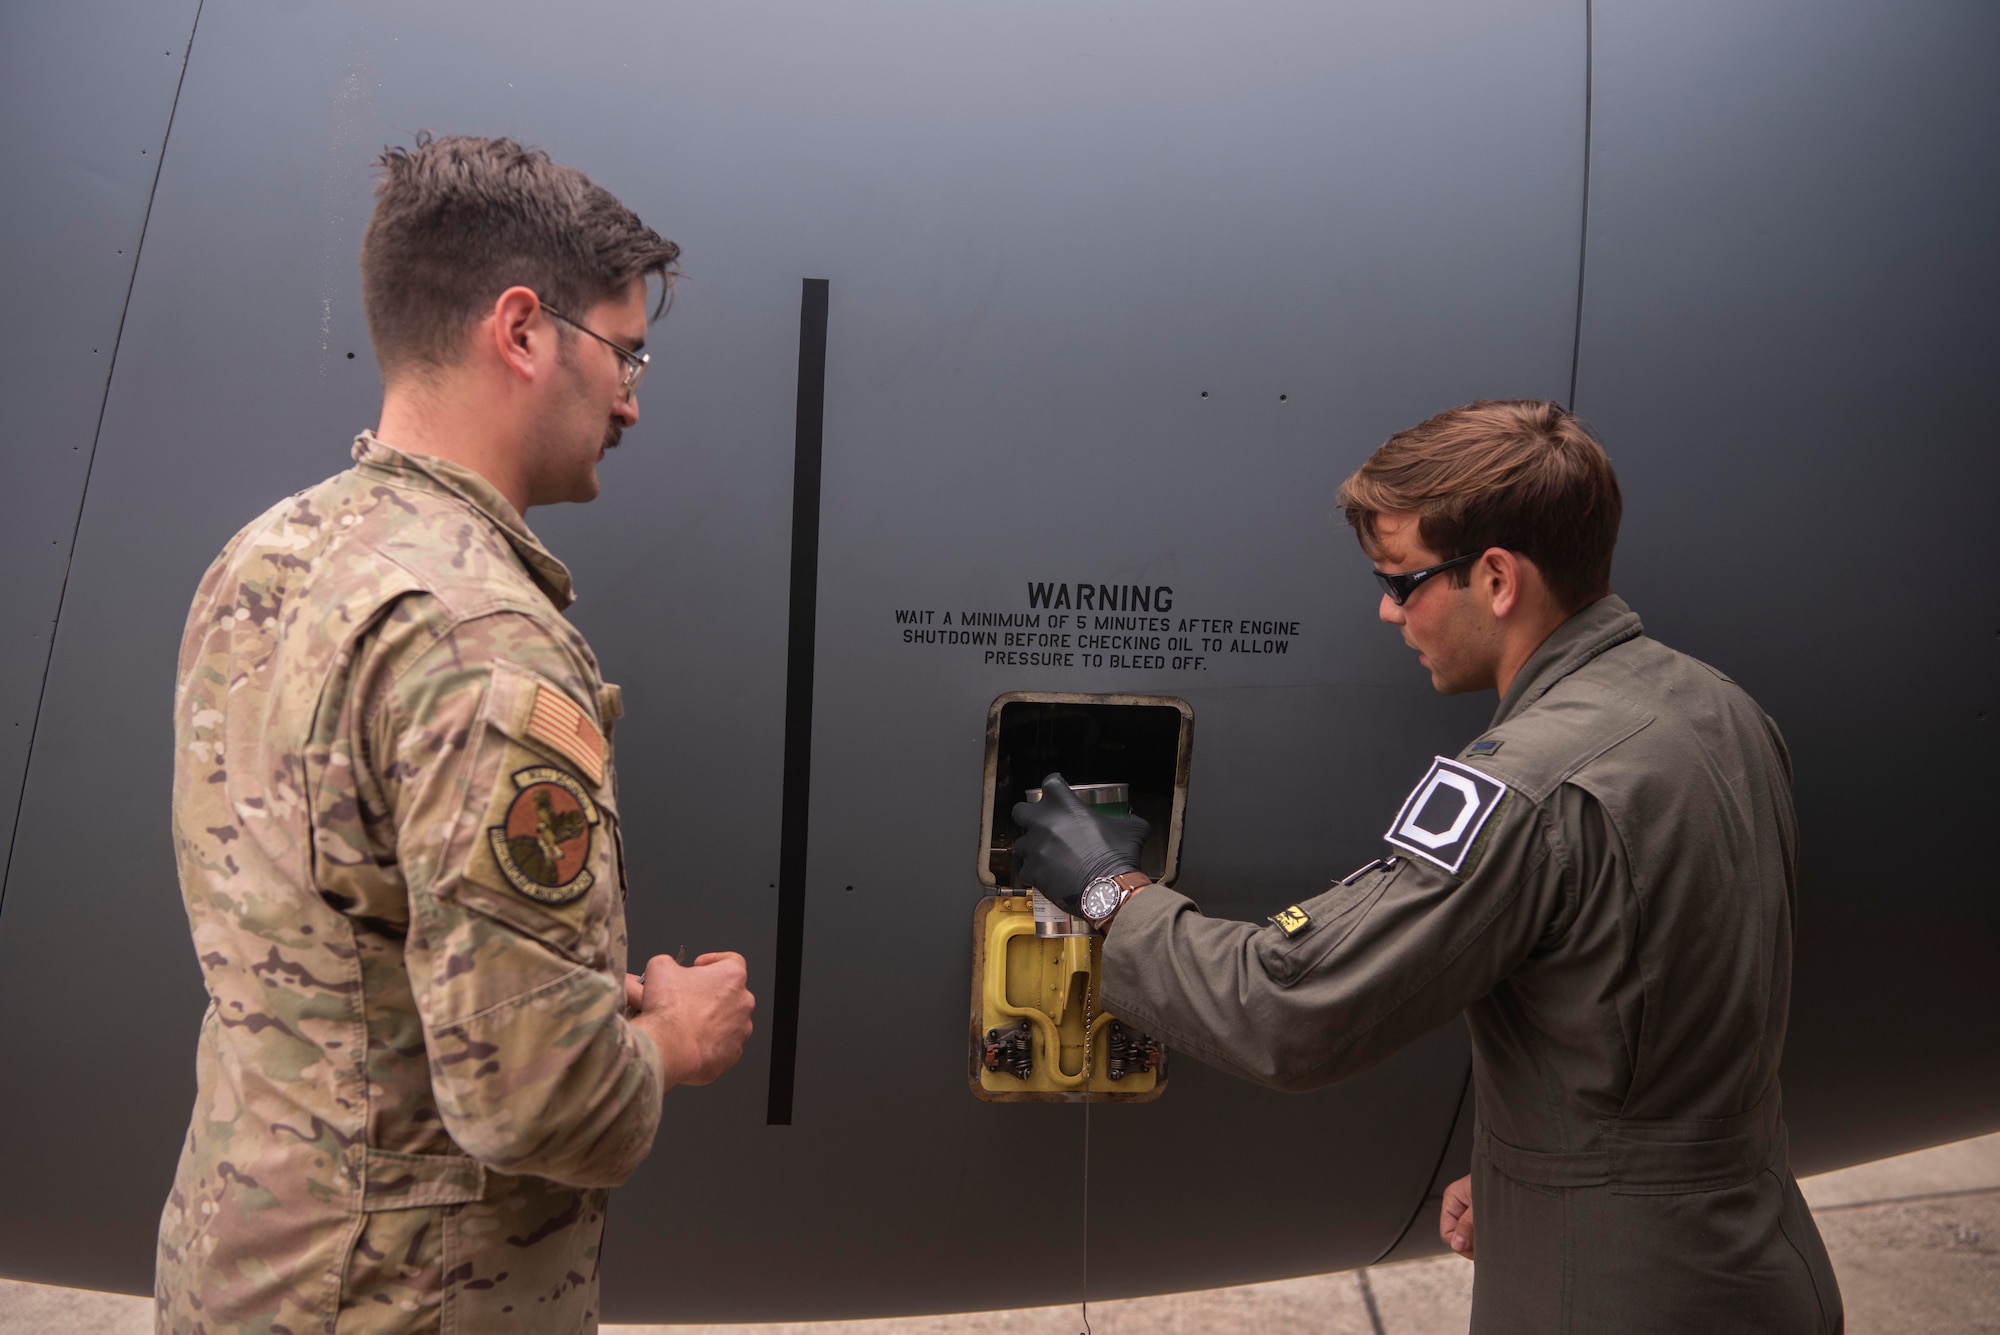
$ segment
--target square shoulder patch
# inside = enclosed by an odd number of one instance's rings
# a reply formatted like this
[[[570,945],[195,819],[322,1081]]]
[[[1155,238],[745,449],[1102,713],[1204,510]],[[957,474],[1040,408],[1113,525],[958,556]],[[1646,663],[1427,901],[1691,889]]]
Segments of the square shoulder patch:
[[[1386,836],[1389,842],[1454,874],[1459,870],[1484,825],[1507,791],[1506,785],[1488,775],[1456,761],[1438,756],[1427,774],[1407,798]]]

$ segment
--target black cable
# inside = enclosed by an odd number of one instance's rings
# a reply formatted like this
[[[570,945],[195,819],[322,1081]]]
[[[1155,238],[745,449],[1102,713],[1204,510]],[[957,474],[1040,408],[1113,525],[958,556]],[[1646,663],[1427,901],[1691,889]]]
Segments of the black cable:
[[[1358,1285],[1371,1326],[1372,1335],[1386,1335],[1386,1329],[1368,1275],[1368,1271],[1365,1267],[1356,1272]]]
[[[1083,1235],[1083,1286],[1081,1312],[1084,1329],[1081,1335],[1092,1335],[1088,1314],[1089,1248],[1089,1178],[1090,1116],[1092,1100],[1086,1079],[1084,1094],[1083,1185],[1082,1231]],[[1086,1008],[1085,1019],[1085,1071],[1089,1073],[1092,1042],[1090,1031],[1091,1013]]]
[[[1584,307],[1590,192],[1593,104],[1594,44],[1594,17],[1592,0],[1585,0],[1585,86],[1582,195],[1577,290],[1568,408],[1574,414],[1576,407]]]

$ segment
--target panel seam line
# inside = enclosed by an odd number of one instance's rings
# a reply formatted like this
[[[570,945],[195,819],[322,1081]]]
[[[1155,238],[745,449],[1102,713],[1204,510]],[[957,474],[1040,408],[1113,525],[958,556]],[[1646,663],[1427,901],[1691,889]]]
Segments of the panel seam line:
[[[1442,1170],[1464,1111],[1464,1102],[1472,1080],[1471,1060],[1468,1055],[1464,1074],[1454,1105],[1454,1114],[1439,1149],[1430,1174],[1419,1191],[1417,1201],[1399,1232],[1364,1269],[1378,1265],[1399,1247],[1415,1226],[1429,1198],[1430,1185],[1436,1183],[1438,1175]]]
[[[28,793],[34,756],[60,620],[65,602],[97,451],[108,406],[108,400],[159,183],[205,0],[198,0],[160,144],[118,323],[112,340],[103,389],[88,456],[54,612],[49,625],[49,639],[22,766],[22,780],[11,822],[5,864],[0,869],[0,909],[4,908],[13,855],[17,847],[20,823]]]

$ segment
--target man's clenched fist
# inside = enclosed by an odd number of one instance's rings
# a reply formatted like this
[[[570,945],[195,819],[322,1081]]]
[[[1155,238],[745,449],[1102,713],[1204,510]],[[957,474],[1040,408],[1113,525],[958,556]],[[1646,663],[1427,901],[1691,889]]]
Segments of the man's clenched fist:
[[[1449,1184],[1444,1191],[1440,1216],[1439,1230],[1441,1239],[1458,1254],[1469,1260],[1475,1260],[1475,1230],[1471,1180],[1469,1174]]]
[[[730,951],[701,955],[685,968],[669,955],[651,957],[642,976],[626,975],[627,1004],[636,1012],[629,1021],[651,1038],[662,1055],[668,1088],[676,1084],[704,1085],[713,1081],[737,1062],[753,1029],[754,998],[747,988],[747,969],[743,957]]]

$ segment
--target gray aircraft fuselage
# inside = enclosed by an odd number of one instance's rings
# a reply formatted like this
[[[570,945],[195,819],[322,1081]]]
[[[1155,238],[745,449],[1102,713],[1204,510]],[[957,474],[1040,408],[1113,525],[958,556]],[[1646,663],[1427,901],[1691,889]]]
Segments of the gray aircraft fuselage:
[[[1275,1094],[1179,1059],[1159,1100],[1092,1109],[1086,1244],[1082,1108],[979,1102],[966,1089],[966,1012],[988,708],[1006,692],[1171,696],[1194,716],[1177,884],[1213,915],[1260,919],[1371,858],[1409,786],[1486,723],[1492,698],[1440,698],[1376,611],[1368,567],[1331,505],[1336,484],[1390,433],[1473,397],[1557,398],[1595,423],[1619,468],[1628,507],[1614,582],[1657,637],[1730,673],[1780,722],[1795,758],[1803,851],[1785,1108],[1801,1173],[2000,1126],[1999,837],[2000,463],[1990,409],[2000,304],[2000,14],[1976,4],[1369,3],[664,6],[88,0],[10,7],[0,21],[9,307],[0,334],[10,484],[0,494],[0,802],[9,830],[0,918],[0,1274],[141,1292],[191,1098],[202,990],[177,893],[168,817],[174,651],[195,581],[228,536],[279,498],[339,470],[380,401],[355,268],[376,153],[418,132],[511,134],[583,169],[686,249],[675,309],[654,331],[642,422],[604,463],[599,501],[530,516],[583,594],[573,615],[628,700],[618,736],[635,951],[741,949],[761,1011],[743,1064],[714,1087],[673,1092],[652,1159],[616,1198],[605,1269],[608,1318],[686,1321],[834,1317],[1054,1303],[1297,1275],[1408,1254],[1431,1233],[1427,1202],[1465,1163],[1467,1038],[1453,1023],[1360,1078],[1307,1095]],[[885,856],[861,837],[881,790],[901,801],[910,836]]]

